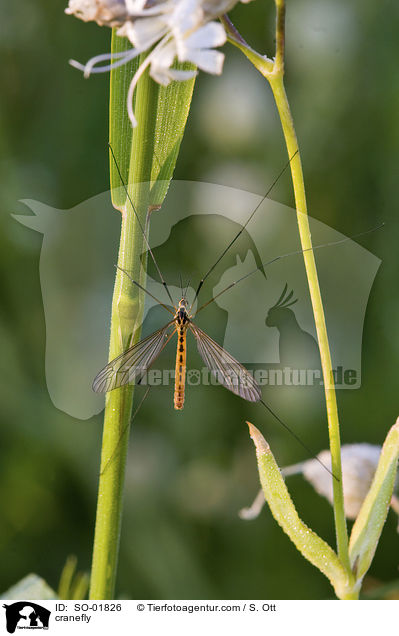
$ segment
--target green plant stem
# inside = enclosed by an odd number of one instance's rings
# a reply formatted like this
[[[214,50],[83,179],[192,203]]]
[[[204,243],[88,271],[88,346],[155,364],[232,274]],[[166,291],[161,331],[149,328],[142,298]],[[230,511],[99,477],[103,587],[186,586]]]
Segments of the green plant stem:
[[[105,409],[96,522],[90,589],[90,599],[96,600],[113,598],[118,556],[122,509],[122,498],[124,482],[126,458],[129,438],[129,428],[133,399],[133,387],[128,385],[110,392],[107,396]],[[119,270],[116,277],[112,307],[110,360],[124,349],[121,345],[122,325],[126,318],[126,312],[130,299],[133,307],[139,299],[139,289],[125,290],[124,278]],[[126,212],[122,217],[121,237],[118,261],[118,265],[128,271],[134,270],[134,255],[141,252],[142,236],[137,230],[137,223],[132,213]]]
[[[284,86],[282,74],[277,74],[270,82],[283,129],[288,154],[290,158],[297,153],[290,163],[291,172],[294,191],[298,226],[310,293],[321,358],[328,423],[330,447],[332,462],[334,505],[334,513],[338,555],[344,566],[350,570],[348,547],[348,538],[344,507],[342,478],[340,433],[337,403],[332,371],[332,364],[324,312],[314,255],[309,224],[303,175],[300,154],[294,126]]]
[[[344,503],[342,479],[341,451],[339,421],[330,350],[323,305],[314,255],[310,231],[303,174],[299,148],[294,125],[284,85],[285,14],[285,0],[276,0],[276,58],[274,70],[269,79],[280,118],[282,126],[288,154],[290,158],[297,152],[290,164],[295,198],[298,225],[308,282],[320,352],[323,375],[326,404],[333,477],[334,515],[338,555],[345,568],[350,571],[350,566],[346,520],[344,512]]]
[[[351,571],[349,558],[347,525],[344,510],[344,502],[342,478],[340,430],[336,394],[333,377],[331,356],[325,318],[324,310],[312,244],[307,207],[301,160],[294,126],[284,86],[282,75],[276,75],[270,82],[283,129],[288,154],[290,158],[297,152],[290,164],[295,200],[298,226],[311,299],[321,359],[328,424],[333,480],[333,505],[338,555],[347,572]],[[347,594],[346,599],[357,599],[357,592]]]
[[[344,511],[339,422],[336,395],[332,371],[332,365],[324,311],[311,239],[301,159],[293,120],[284,86],[285,9],[284,0],[276,0],[276,54],[275,63],[253,51],[237,33],[236,28],[230,28],[228,19],[224,18],[223,22],[228,32],[229,40],[239,48],[270,83],[282,126],[289,159],[294,192],[299,232],[310,293],[318,340],[323,374],[333,475],[334,516],[338,555],[343,565],[349,573],[351,572],[348,548],[348,536]]]
[[[90,599],[96,600],[113,598],[118,557],[122,512],[122,500],[134,388],[128,384],[107,394],[105,410],[96,522],[90,590]],[[129,202],[121,209],[122,219],[118,266],[129,272],[133,279],[145,285],[145,276],[142,258],[145,245],[140,225],[145,228],[148,207],[150,187],[145,151],[152,146],[146,143],[146,136],[151,137],[155,123],[154,104],[157,96],[155,83],[151,81],[140,81],[136,93],[136,114],[138,125],[133,134],[129,172],[128,190],[140,220],[140,224]],[[143,308],[142,292],[118,269],[116,275],[112,306],[109,359],[113,359],[140,337]]]

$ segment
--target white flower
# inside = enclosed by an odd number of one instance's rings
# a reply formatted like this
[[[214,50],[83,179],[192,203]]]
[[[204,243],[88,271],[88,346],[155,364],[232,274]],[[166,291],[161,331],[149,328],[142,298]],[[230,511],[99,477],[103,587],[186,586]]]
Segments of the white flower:
[[[174,61],[191,63],[200,69],[212,74],[221,74],[225,56],[214,48],[225,44],[226,34],[222,24],[211,20],[223,14],[236,4],[236,0],[70,0],[67,12],[87,21],[94,20],[100,25],[119,26],[117,34],[122,37],[127,37],[134,47],[120,54],[105,54],[96,56],[84,65],[72,60],[71,64],[84,72],[86,78],[92,73],[105,72],[126,63],[146,51],[152,49],[133,77],[128,92],[128,114],[133,126],[137,125],[132,106],[133,94],[138,81],[145,69],[149,67],[149,74],[157,82],[165,86],[174,80],[184,81],[198,74],[196,70],[183,71],[172,68]],[[96,66],[104,61],[109,62],[103,66]]]
[[[368,492],[377,467],[382,447],[365,443],[343,445],[341,451],[345,516],[349,519],[355,519]],[[303,475],[313,486],[318,493],[327,498],[332,505],[333,499],[333,489],[331,477],[315,458],[304,462],[303,469]],[[331,454],[327,449],[319,453],[317,457],[325,466],[331,470]]]
[[[341,449],[342,472],[345,516],[349,519],[356,519],[365,498],[371,485],[378,463],[382,447],[365,443],[353,444],[343,445]],[[327,498],[331,505],[333,504],[333,490],[331,474],[325,468],[331,471],[331,455],[329,450],[322,450],[315,458],[281,469],[284,477],[302,473],[304,478],[311,483],[317,493]],[[248,508],[242,509],[239,514],[242,519],[254,519],[259,515],[265,502],[263,491],[260,490],[252,505]],[[391,508],[399,515],[399,499],[394,494],[391,501]]]

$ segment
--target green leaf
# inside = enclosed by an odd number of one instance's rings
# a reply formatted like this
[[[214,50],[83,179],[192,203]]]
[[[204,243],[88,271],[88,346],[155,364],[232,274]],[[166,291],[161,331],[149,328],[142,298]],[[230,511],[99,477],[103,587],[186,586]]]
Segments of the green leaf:
[[[274,517],[302,555],[323,573],[329,580],[334,588],[338,598],[351,598],[352,582],[351,575],[344,568],[333,549],[301,520],[297,512],[280,471],[268,444],[258,429],[248,422],[250,433],[255,445],[260,479],[265,498]]]
[[[387,515],[395,481],[399,452],[399,418],[390,430],[382,448],[378,466],[372,483],[352,529],[349,547],[351,565],[359,586],[372,561]]]
[[[110,86],[110,111],[109,140],[117,160],[120,171],[125,184],[128,183],[130,159],[130,150],[132,142],[133,129],[127,113],[127,97],[130,81],[139,67],[140,56],[130,62],[111,71]],[[126,196],[122,188],[121,180],[113,158],[110,153],[110,178],[112,202],[115,208],[120,209],[125,203]],[[123,52],[131,48],[130,44],[127,38],[118,37],[114,28],[112,32],[111,53]]]
[[[86,594],[89,586],[89,578],[87,574],[83,572],[76,572],[77,564],[77,557],[74,555],[70,555],[67,559],[62,571],[58,587],[58,599],[69,599],[80,600],[86,598]]]
[[[145,60],[145,53],[125,65],[114,69],[111,73],[110,109],[112,114],[110,121],[110,142],[115,154],[125,184],[144,181],[153,182],[150,205],[158,208],[163,201],[173,174],[190,107],[195,78],[183,81],[175,81],[167,86],[161,86],[154,81],[140,81],[133,97],[133,108],[138,123],[137,127],[133,129],[127,113],[127,98],[130,82],[141,63]],[[116,166],[111,155],[110,160],[110,175],[113,205],[118,209],[124,206],[126,198]],[[127,38],[117,36],[114,28],[112,38],[112,53],[117,53],[131,49],[130,43]],[[176,64],[174,68],[181,70],[195,70],[191,64]],[[152,119],[152,130],[148,126],[148,108],[154,115]],[[146,121],[146,126],[139,126],[142,120]],[[148,70],[141,77],[148,77]]]
[[[145,267],[146,257],[140,258],[147,250],[147,245],[142,235],[143,228],[148,228],[149,214],[161,206],[166,195],[174,170],[190,107],[195,78],[181,82],[175,81],[166,87],[158,85],[149,75],[148,69],[141,75],[133,95],[133,108],[138,125],[133,129],[128,116],[127,101],[130,83],[135,73],[147,57],[144,53],[128,63],[112,70],[110,85],[110,142],[113,152],[110,156],[110,172],[111,196],[114,207],[122,212],[122,233],[118,265],[128,271],[131,277],[142,285],[145,284]],[[111,353],[114,357],[129,344],[133,331],[139,338],[142,308],[142,293],[133,293],[127,276],[117,277],[115,295],[120,324],[112,333],[116,338],[111,341]],[[127,38],[117,36],[114,28],[112,36],[111,51],[115,54],[131,49],[131,45]],[[188,70],[194,67],[177,64],[176,68]],[[131,200],[127,198],[121,179],[127,188]]]

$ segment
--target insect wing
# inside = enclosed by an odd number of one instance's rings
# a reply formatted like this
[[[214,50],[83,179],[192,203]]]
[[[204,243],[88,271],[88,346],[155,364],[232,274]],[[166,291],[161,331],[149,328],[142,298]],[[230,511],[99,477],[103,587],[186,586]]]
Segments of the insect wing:
[[[155,360],[167,342],[168,331],[173,323],[173,320],[162,328],[137,343],[112,361],[98,373],[93,383],[93,391],[100,393],[107,392],[126,384],[135,382],[139,376],[140,378]],[[169,338],[174,334],[173,330]]]
[[[253,402],[258,402],[261,398],[261,392],[257,383],[249,371],[203,331],[190,321],[189,326],[196,339],[198,351],[203,360],[214,376],[224,387],[246,400]]]

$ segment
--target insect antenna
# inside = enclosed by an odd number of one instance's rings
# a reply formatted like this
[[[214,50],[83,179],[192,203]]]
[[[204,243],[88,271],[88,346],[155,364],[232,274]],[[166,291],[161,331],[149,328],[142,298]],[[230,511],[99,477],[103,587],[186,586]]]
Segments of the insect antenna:
[[[182,275],[180,271],[179,273],[180,283],[181,291],[181,295],[182,299],[184,295],[183,289],[183,286]]]
[[[166,291],[169,298],[172,304],[172,306],[176,308],[169,289],[156,260],[148,241],[147,235],[143,227],[140,219],[138,215],[134,204],[130,196],[126,185],[124,181],[118,164],[116,158],[114,151],[110,142],[108,145],[113,158],[120,180],[125,191],[127,197],[131,205],[137,220],[147,247],[157,271],[161,282]]]
[[[173,315],[174,315],[174,313],[168,306],[163,303],[158,299],[150,292],[138,282],[132,278],[128,272],[124,269],[117,265],[114,266],[121,271],[129,278],[131,282],[137,286],[137,287],[148,295],[153,299],[160,305]]]
[[[276,184],[289,166],[291,162],[297,154],[298,149],[291,157],[269,187],[267,191],[251,213],[244,225],[243,225],[239,231],[223,251],[216,261],[207,272],[200,281],[195,294],[194,299],[191,305],[190,312],[196,300],[205,281],[228,251],[240,236],[243,232],[257,211],[271,192]]]
[[[191,280],[192,279],[188,279],[187,285],[184,292],[184,297],[186,298],[187,293]]]
[[[206,307],[227,291],[236,285],[255,273],[259,270],[277,261],[290,256],[301,254],[305,252],[328,247],[336,246],[368,234],[384,227],[385,223],[381,223],[381,224],[373,228],[361,232],[343,239],[322,244],[311,247],[304,250],[298,250],[286,253],[275,257],[259,266],[255,269],[229,284],[228,286],[219,292],[213,297],[199,308],[196,313],[195,316]]]

